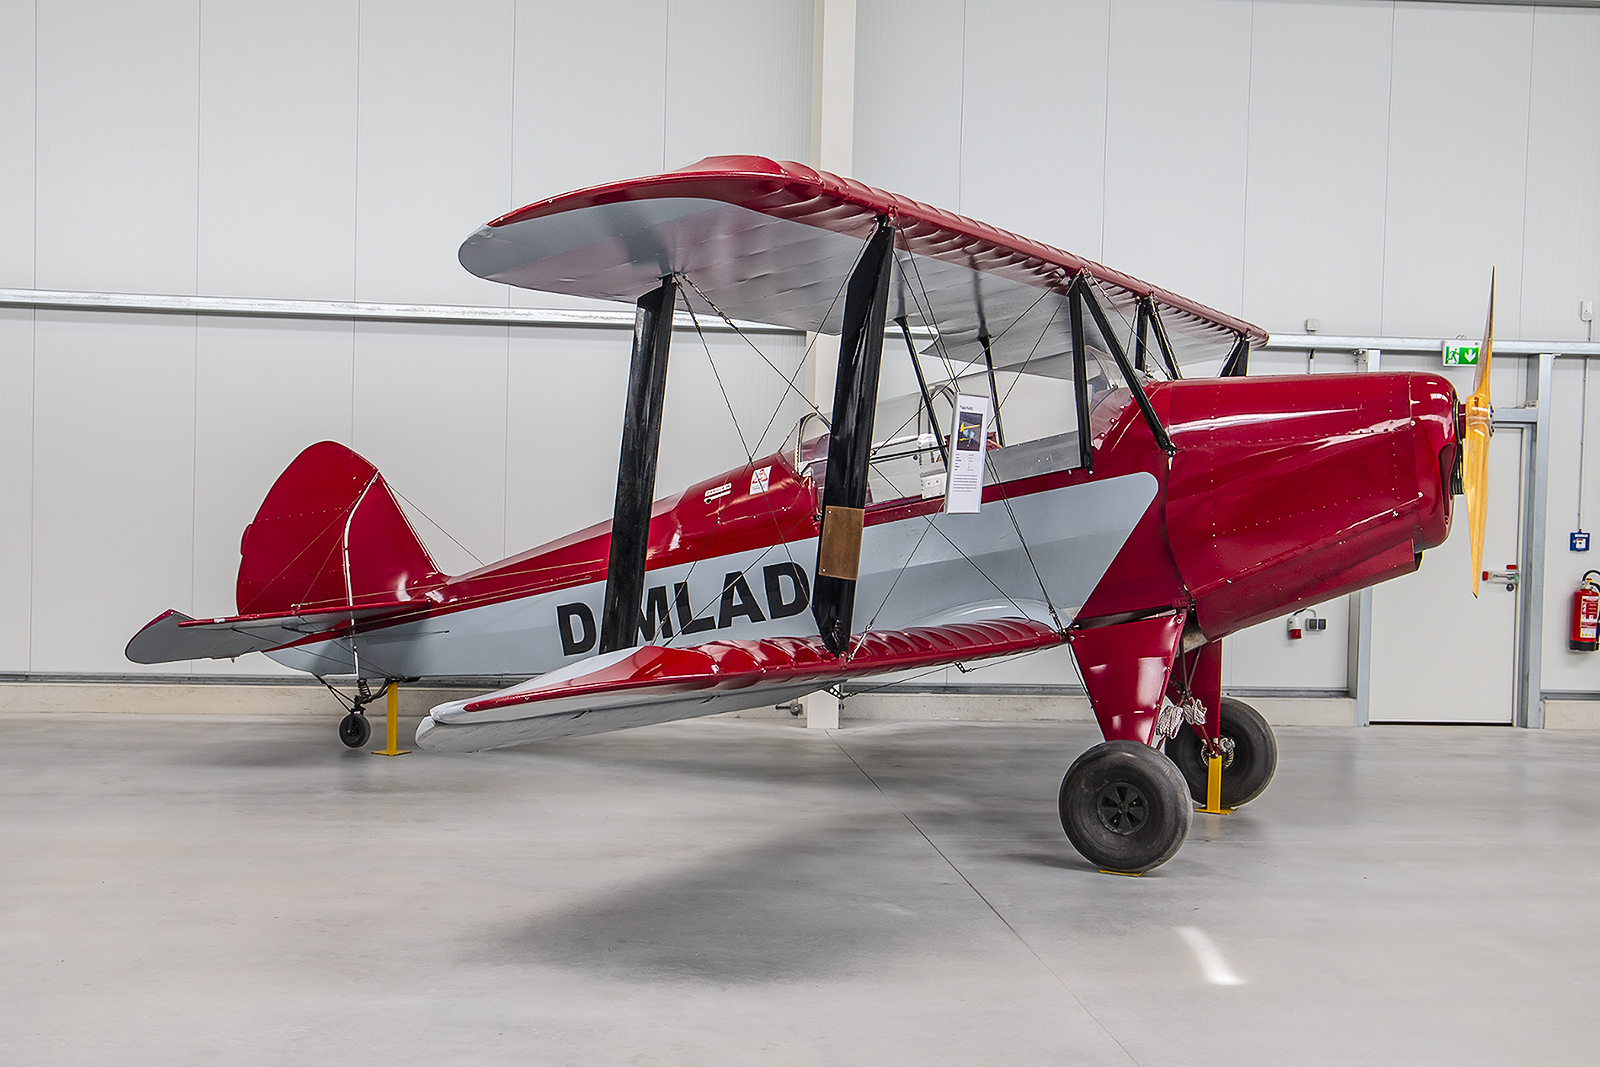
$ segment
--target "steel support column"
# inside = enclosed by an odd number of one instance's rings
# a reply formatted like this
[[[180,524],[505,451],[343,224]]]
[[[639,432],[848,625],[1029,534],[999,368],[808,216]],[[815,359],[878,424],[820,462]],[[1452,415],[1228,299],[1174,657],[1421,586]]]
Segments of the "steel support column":
[[[1527,369],[1527,395],[1535,402],[1531,411],[1520,409],[1517,414],[1532,415],[1532,421],[1523,423],[1533,435],[1524,476],[1527,505],[1523,514],[1521,571],[1519,605],[1515,721],[1517,726],[1541,729],[1544,725],[1542,694],[1542,657],[1550,443],[1551,395],[1554,353],[1544,353],[1529,362]]]
[[[1348,692],[1354,702],[1354,726],[1370,726],[1372,623],[1373,590],[1369,587],[1349,595],[1347,682]]]
[[[642,603],[670,341],[677,286],[671,277],[638,301],[628,387],[598,651],[604,653],[632,647],[636,643]]]
[[[1373,595],[1373,589],[1369,586],[1349,595],[1347,682],[1348,691],[1354,702],[1354,724],[1358,726],[1370,726]],[[1365,371],[1375,372],[1380,369],[1382,351],[1377,349],[1369,349],[1357,354],[1358,365]]]

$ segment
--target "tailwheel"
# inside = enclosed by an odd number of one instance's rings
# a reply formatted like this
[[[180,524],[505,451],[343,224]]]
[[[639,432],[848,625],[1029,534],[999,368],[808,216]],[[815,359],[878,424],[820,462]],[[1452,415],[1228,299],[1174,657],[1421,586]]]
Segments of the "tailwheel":
[[[370,737],[371,729],[369,720],[360,711],[352,711],[341,720],[338,729],[340,739],[344,745],[350,748],[359,748],[365,745]]]
[[[1236,808],[1254,799],[1264,791],[1274,774],[1278,756],[1275,736],[1262,715],[1247,703],[1230,697],[1222,697],[1219,745],[1223,762],[1221,805],[1227,808]],[[1165,751],[1180,771],[1195,802],[1204,805],[1207,800],[1207,774],[1210,755],[1194,730],[1185,725],[1176,736],[1166,742]]]
[[[1086,751],[1072,764],[1063,781],[1059,796],[1060,820],[1070,841],[1083,856],[1105,870],[1134,874],[1150,870],[1174,856],[1185,839],[1193,817],[1187,786],[1174,764],[1158,752],[1138,742],[1121,740],[1101,743]]]

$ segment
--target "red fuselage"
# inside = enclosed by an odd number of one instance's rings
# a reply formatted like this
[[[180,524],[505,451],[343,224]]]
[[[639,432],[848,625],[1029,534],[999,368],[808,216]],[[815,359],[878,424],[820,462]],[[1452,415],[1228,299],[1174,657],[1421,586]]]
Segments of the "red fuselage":
[[[1169,465],[1132,404],[1103,432],[1095,476],[1143,469],[1156,475],[1163,488],[1079,616],[1086,621],[1190,604],[1202,633],[1213,640],[1283,612],[1345,594],[1416,569],[1423,550],[1443,543],[1451,524],[1450,477],[1458,448],[1455,392],[1447,380],[1427,373],[1208,379],[1150,385],[1150,401],[1178,449]]]
[[[1451,521],[1450,475],[1457,451],[1456,393],[1442,376],[1419,373],[1204,379],[1150,384],[1148,397],[1178,450],[1169,462],[1132,401],[1105,403],[1093,413],[1094,470],[1074,469],[985,489],[985,501],[1141,471],[1155,475],[1160,490],[1078,616],[1081,623],[1137,616],[1168,608],[1190,608],[1201,631],[1212,641],[1286,611],[1342,595],[1416,569],[1422,552],[1445,541]],[[701,503],[709,490],[748,475],[747,469],[719,474],[657,503],[652,523],[651,568],[815,535],[814,497],[808,481],[795,477],[785,455],[755,461],[776,464],[771,498],[747,516]],[[444,591],[456,607],[604,579],[609,523],[604,523],[445,584]],[[868,527],[939,510],[940,500],[910,499],[869,505]]]

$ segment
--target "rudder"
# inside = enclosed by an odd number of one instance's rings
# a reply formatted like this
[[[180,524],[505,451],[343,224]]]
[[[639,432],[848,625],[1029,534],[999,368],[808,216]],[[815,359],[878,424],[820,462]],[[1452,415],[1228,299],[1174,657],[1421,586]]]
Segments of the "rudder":
[[[339,443],[323,441],[304,449],[278,477],[242,537],[236,593],[238,612],[244,615],[409,602],[444,580],[380,473],[369,461]]]

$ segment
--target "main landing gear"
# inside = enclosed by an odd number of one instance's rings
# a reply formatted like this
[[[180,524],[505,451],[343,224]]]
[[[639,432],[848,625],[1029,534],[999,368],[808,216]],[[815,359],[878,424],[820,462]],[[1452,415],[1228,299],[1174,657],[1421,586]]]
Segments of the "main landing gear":
[[[1275,738],[1264,718],[1250,705],[1231,697],[1222,697],[1219,746],[1223,760],[1221,798],[1222,807],[1236,808],[1254,799],[1264,791],[1274,774],[1278,756]],[[1207,801],[1207,775],[1210,755],[1194,730],[1184,727],[1166,743],[1165,751],[1180,771],[1195,802],[1204,805]]]
[[[1061,821],[1069,840],[1080,853],[1103,869],[1119,873],[1138,874],[1160,865],[1176,853],[1189,832],[1193,811],[1184,777],[1170,760],[1154,749],[1136,741],[1120,740],[1101,743],[1083,753],[1069,768],[1058,795]]]
[[[1234,809],[1258,797],[1271,781],[1277,762],[1277,745],[1270,727],[1256,709],[1233,697],[1221,699],[1220,757],[1213,757],[1196,732],[1186,724],[1165,744],[1165,754],[1132,740],[1107,741],[1086,751],[1072,764],[1063,781],[1059,796],[1060,821],[1070,841],[1083,856],[1107,872],[1143,874],[1171,858],[1183,844],[1190,827],[1195,804],[1206,805],[1209,759],[1222,758],[1221,804]]]

